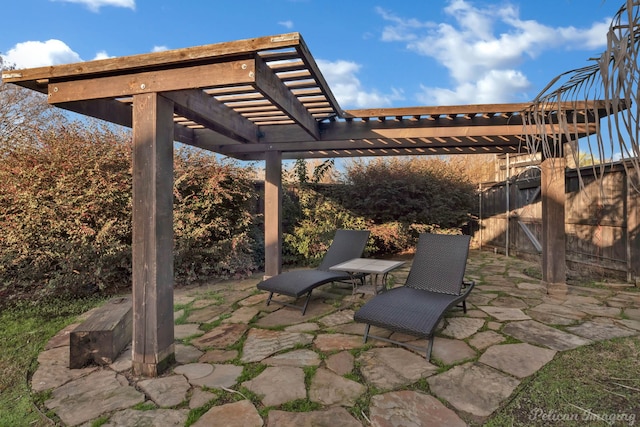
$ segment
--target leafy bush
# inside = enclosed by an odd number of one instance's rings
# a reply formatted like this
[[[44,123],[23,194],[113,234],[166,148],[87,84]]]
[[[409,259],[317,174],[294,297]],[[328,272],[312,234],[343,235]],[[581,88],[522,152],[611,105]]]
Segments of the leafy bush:
[[[131,175],[129,171],[131,151],[125,137],[107,128],[87,128],[78,124],[70,124],[34,134],[37,144],[27,148],[16,147],[5,155],[0,166],[0,228],[0,277],[3,294],[30,294],[36,297],[68,293],[79,294],[93,291],[96,286],[103,289],[108,286],[119,287],[128,285],[130,281],[131,203]]]
[[[116,132],[112,127],[88,126],[84,123],[71,123],[54,129],[34,131],[34,142],[24,147],[16,146],[4,153],[0,165],[0,260],[0,299],[25,296],[36,298],[58,295],[81,295],[99,290],[110,292],[131,286],[131,201],[132,189],[131,164],[131,146],[129,134]],[[179,284],[210,277],[235,277],[244,275],[255,269],[254,242],[250,235],[255,195],[250,169],[237,167],[231,163],[219,162],[211,154],[186,149],[176,151],[174,196],[175,280]]]

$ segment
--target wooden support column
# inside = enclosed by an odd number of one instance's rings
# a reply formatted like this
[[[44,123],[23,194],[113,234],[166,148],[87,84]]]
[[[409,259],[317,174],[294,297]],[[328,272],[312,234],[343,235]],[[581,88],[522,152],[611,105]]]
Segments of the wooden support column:
[[[562,156],[543,159],[541,166],[542,227],[542,281],[547,284],[564,284],[566,280],[566,257],[565,234],[565,173],[566,159]]]
[[[173,280],[173,103],[157,93],[134,95],[133,106],[133,237],[132,241],[133,271],[133,329],[132,358],[134,374],[152,377],[160,375],[174,360]]]
[[[273,277],[281,272],[282,258],[282,212],[281,208],[282,202],[282,168],[281,164],[282,156],[281,152],[277,151],[267,151],[265,157],[266,162],[265,183],[265,206],[264,210],[265,244],[265,278]]]

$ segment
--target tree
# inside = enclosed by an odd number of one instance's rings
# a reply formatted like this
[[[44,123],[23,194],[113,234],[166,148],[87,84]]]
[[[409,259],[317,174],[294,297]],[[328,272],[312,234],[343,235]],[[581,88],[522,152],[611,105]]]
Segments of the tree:
[[[554,144],[561,136],[576,139],[570,130],[573,118],[562,113],[564,103],[570,103],[587,115],[593,115],[599,124],[602,114],[599,108],[604,108],[606,116],[603,126],[599,126],[595,136],[587,138],[588,150],[593,158],[606,159],[620,158],[626,169],[631,165],[640,179],[640,129],[638,121],[640,112],[638,108],[640,101],[640,66],[638,62],[640,51],[640,0],[626,0],[612,19],[607,35],[607,48],[599,57],[590,59],[590,65],[565,72],[552,80],[533,101],[531,109],[525,113],[525,120],[535,128],[547,124],[549,118],[548,107],[556,107],[559,122],[555,128],[555,135],[537,134],[534,129],[526,138],[530,151],[535,152],[540,151],[551,156],[558,147]],[[604,101],[599,105],[589,104],[589,101]],[[600,171],[604,171],[605,161],[600,164]]]

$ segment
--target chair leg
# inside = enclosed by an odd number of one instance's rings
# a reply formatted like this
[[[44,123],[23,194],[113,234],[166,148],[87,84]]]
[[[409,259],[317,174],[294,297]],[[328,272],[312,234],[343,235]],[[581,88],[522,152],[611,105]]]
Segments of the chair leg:
[[[426,359],[429,363],[430,359],[433,346],[434,336],[432,335],[429,339],[428,348],[427,346],[426,355]]]
[[[311,295],[312,291],[309,291],[303,307],[302,310],[302,315],[304,315],[306,311]]]
[[[273,296],[273,292],[270,292],[269,296],[266,302],[266,304],[268,307],[271,301]]]
[[[366,324],[364,334],[364,343],[366,344],[368,337],[370,328],[370,324]]]
[[[466,315],[467,311],[466,300],[464,300],[462,301],[463,313],[465,313]]]

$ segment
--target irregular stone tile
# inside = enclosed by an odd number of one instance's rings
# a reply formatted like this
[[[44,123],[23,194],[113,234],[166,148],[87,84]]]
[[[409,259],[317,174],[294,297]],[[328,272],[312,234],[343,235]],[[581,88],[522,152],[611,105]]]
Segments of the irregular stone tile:
[[[191,345],[175,344],[174,348],[175,358],[177,363],[182,364],[192,363],[198,361],[201,356],[204,353]]]
[[[621,308],[604,306],[592,304],[579,304],[579,305],[572,306],[590,315],[595,316],[610,317],[612,318],[619,317],[622,311]]]
[[[314,346],[321,351],[326,352],[341,350],[346,350],[360,347],[364,345],[362,337],[337,333],[335,334],[321,334],[317,336],[314,341]]]
[[[284,353],[264,359],[261,363],[272,366],[294,366],[298,367],[311,366],[318,366],[321,361],[319,356],[315,351],[304,349]]]
[[[133,406],[144,401],[145,397],[133,387],[129,386],[126,378],[106,369],[102,369],[76,380],[70,382],[53,390],[50,399],[45,402],[45,406],[54,411],[59,418],[67,425],[77,425],[96,418],[101,414],[126,408]]]
[[[502,322],[506,321],[523,320],[527,320],[531,318],[519,309],[513,308],[496,307],[492,306],[479,306],[478,308],[484,311],[491,316]]]
[[[106,424],[102,424],[103,427],[127,427],[134,426],[157,427],[174,427],[184,426],[187,420],[188,414],[188,410],[184,409],[165,409],[141,410],[128,409],[117,412],[111,416],[109,420]]]
[[[244,306],[242,307],[256,305],[264,302],[268,299],[269,293],[265,292],[261,292],[261,293],[250,296],[238,302],[240,306]]]
[[[207,376],[197,378],[189,379],[189,381],[192,385],[211,388],[229,388],[236,384],[238,378],[242,373],[243,367],[229,364],[217,364],[213,366],[213,371]]]
[[[627,308],[625,309],[624,310],[624,315],[633,320],[639,320],[640,322],[640,308]]]
[[[503,329],[504,333],[522,341],[547,347],[555,350],[562,351],[571,349],[592,343],[591,341],[584,338],[561,331],[532,320],[527,321],[513,322],[506,325]]]
[[[458,339],[465,339],[476,333],[478,330],[484,326],[484,320],[472,318],[449,318],[447,321],[447,326],[442,330],[442,334]]]
[[[437,371],[437,367],[426,361],[426,359],[405,349],[397,348],[375,348],[361,354],[357,359],[360,364],[360,369],[367,382],[381,389],[392,389],[413,383],[422,378],[432,375]]]
[[[256,322],[257,326],[268,328],[291,325],[307,322],[312,319],[321,316],[323,316],[335,310],[333,306],[322,302],[316,299],[311,301],[308,306],[305,315],[302,315],[301,310],[285,306],[267,315]]]
[[[362,337],[364,336],[365,327],[366,325],[362,323],[347,323],[349,324],[339,325],[333,328],[337,333],[341,333],[355,335]],[[387,338],[391,335],[392,331],[382,328],[374,326],[370,326],[370,334],[382,337]]]
[[[547,288],[546,284],[538,283],[521,282],[516,285],[517,288],[520,289],[532,291],[537,291],[541,293],[546,293],[547,289]]]
[[[439,400],[432,396],[414,391],[394,391],[372,397],[370,405],[370,418],[372,426],[381,427],[411,426],[420,427],[466,427],[467,425],[456,413],[442,404]]]
[[[270,411],[268,417],[266,427],[362,427],[362,424],[356,419],[343,407],[334,406],[325,410],[305,412],[288,412],[277,410]]]
[[[431,392],[437,397],[445,400],[458,410],[479,417],[486,417],[493,413],[512,393],[519,384],[518,380],[484,364],[469,363],[456,366],[445,372],[427,379]]]
[[[226,312],[227,312],[228,308],[226,305],[208,305],[207,307],[201,308],[190,313],[186,320],[190,323],[209,323],[215,321],[221,315]],[[208,302],[211,304],[213,302]]]
[[[500,330],[502,327],[502,323],[493,321],[488,321],[487,324],[488,329],[495,331]]]
[[[181,310],[174,311],[174,323],[179,319],[183,317],[185,313],[185,310],[183,309],[179,309]]]
[[[305,345],[312,342],[314,336],[303,333],[297,333],[258,329],[251,329],[249,332],[243,348],[243,355],[241,359],[244,362],[255,362],[260,361],[269,356],[283,350],[292,348],[298,345]]]
[[[38,359],[39,365],[31,380],[31,386],[34,392],[38,392],[57,387],[87,375],[99,368],[94,366],[78,369],[69,369],[69,346],[58,347],[47,350],[39,354]]]
[[[467,311],[466,315],[463,311],[459,311],[452,313],[451,312],[451,316],[465,316],[471,318],[480,318],[482,319],[488,317],[487,313],[484,312],[480,310],[474,309],[467,310]]]
[[[213,365],[206,363],[192,363],[190,364],[178,366],[174,369],[174,373],[179,374],[186,376],[189,381],[194,380],[205,377],[212,373],[214,369]]]
[[[205,391],[198,387],[195,387],[192,394],[191,398],[189,402],[189,408],[192,409],[199,408],[203,406],[213,399],[217,397],[215,394],[208,391]]]
[[[342,310],[323,317],[319,319],[319,323],[326,327],[331,327],[352,322],[353,322],[354,310],[349,309],[347,310]]]
[[[327,406],[338,404],[345,406],[353,406],[358,398],[366,391],[366,387],[352,380],[347,379],[332,372],[326,369],[320,368],[316,372],[311,382],[309,390],[309,399],[314,402]]]
[[[205,332],[199,329],[200,324],[190,323],[185,324],[177,325],[174,326],[174,338],[178,340],[193,336],[203,335]]]
[[[176,406],[186,400],[187,392],[191,387],[183,375],[172,375],[167,377],[156,378],[139,381],[137,385],[143,392],[161,408]]]
[[[527,312],[531,318],[541,323],[549,325],[554,325],[567,326],[572,325],[577,323],[579,321],[570,318],[547,312],[538,311],[537,309],[532,309]]]
[[[237,342],[249,327],[247,325],[239,324],[223,324],[217,327],[216,327],[202,336],[191,341],[191,344],[197,347],[198,349],[203,350],[210,348],[225,348]]]
[[[526,343],[520,343],[518,344],[512,344],[496,345],[488,348],[484,354],[480,357],[479,362],[484,363],[495,368],[520,378],[524,378],[534,373],[541,368],[547,363],[552,360],[557,351],[531,345]]]
[[[469,344],[479,350],[483,350],[493,345],[501,343],[505,340],[504,336],[494,331],[484,331],[476,334],[469,340]]]
[[[276,406],[292,400],[307,398],[304,380],[304,372],[301,368],[295,367],[268,367],[263,372],[253,379],[243,382],[242,385],[251,391],[261,396],[262,403],[266,406]]]
[[[352,354],[346,351],[342,351],[328,357],[325,362],[328,369],[339,375],[344,375],[353,371],[355,358]]]
[[[303,323],[299,324],[286,327],[283,329],[287,332],[312,332],[316,331],[320,329],[319,325],[315,323]]]
[[[476,287],[473,292],[467,297],[467,303],[476,306],[483,305],[487,305],[494,299],[498,296],[498,294],[492,293],[488,293],[474,292],[478,289]]]
[[[507,308],[525,309],[529,306],[523,301],[521,299],[510,296],[500,296],[496,298],[491,302],[492,307],[493,306]]]
[[[633,329],[637,331],[640,331],[640,321],[638,320],[622,319],[624,320],[616,319],[615,322],[620,324],[628,328]]]
[[[131,347],[127,346],[123,351],[116,359],[113,363],[109,365],[109,368],[119,373],[126,371],[132,368],[132,356]]]
[[[446,365],[458,363],[466,359],[475,358],[477,353],[463,341],[459,340],[453,340],[439,337],[435,337],[432,353],[432,357],[436,358]]]
[[[200,419],[191,426],[196,427],[263,427],[263,421],[254,405],[247,400],[240,401],[219,406],[215,406],[200,417]]]
[[[69,325],[60,331],[53,337],[48,341],[44,348],[45,350],[49,350],[55,348],[65,346],[69,346],[69,336],[72,331],[79,325],[79,323],[75,323]]]
[[[611,325],[604,324],[591,321],[589,321],[579,325],[567,328],[568,331],[575,334],[594,341],[608,340],[609,339],[637,335],[637,331],[627,329]]]
[[[589,305],[598,305],[602,302],[600,300],[592,296],[571,295],[566,298],[564,305],[570,306]]]
[[[260,307],[250,306],[248,307],[242,307],[234,311],[230,317],[226,319],[224,319],[222,323],[237,323],[248,324],[260,311]]]
[[[182,291],[178,289],[174,289],[174,305],[187,305],[191,303],[195,300],[195,296],[186,294]]]
[[[238,350],[227,350],[213,349],[215,350],[210,350],[203,354],[198,360],[199,362],[204,363],[223,363],[237,358],[238,354]]]

